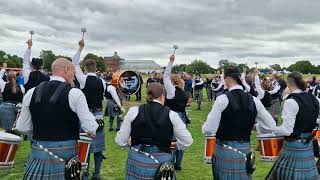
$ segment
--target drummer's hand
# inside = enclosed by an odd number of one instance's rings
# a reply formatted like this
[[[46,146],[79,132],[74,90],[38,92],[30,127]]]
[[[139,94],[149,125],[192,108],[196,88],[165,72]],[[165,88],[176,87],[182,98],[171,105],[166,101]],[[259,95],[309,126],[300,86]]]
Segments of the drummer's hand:
[[[172,62],[172,64],[175,60],[175,55],[174,54],[170,56],[170,62]]]
[[[124,113],[126,111],[125,108],[121,107],[121,112]]]
[[[90,138],[94,138],[96,135],[93,133],[91,133],[87,132],[87,136],[92,137]]]
[[[177,149],[177,143],[175,142],[171,142],[171,146],[170,147],[171,151],[176,151]]]
[[[81,39],[78,44],[79,44],[79,50],[81,51],[84,47],[85,46],[84,41],[85,40]]]

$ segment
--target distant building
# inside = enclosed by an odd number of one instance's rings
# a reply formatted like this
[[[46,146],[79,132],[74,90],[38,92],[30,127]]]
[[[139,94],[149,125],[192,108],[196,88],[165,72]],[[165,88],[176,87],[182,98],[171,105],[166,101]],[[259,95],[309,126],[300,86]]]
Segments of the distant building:
[[[125,60],[118,56],[117,52],[115,52],[113,56],[104,58],[106,66],[106,72],[115,72],[119,70],[131,70],[133,71],[146,73],[150,72],[163,72],[163,68],[153,60]]]

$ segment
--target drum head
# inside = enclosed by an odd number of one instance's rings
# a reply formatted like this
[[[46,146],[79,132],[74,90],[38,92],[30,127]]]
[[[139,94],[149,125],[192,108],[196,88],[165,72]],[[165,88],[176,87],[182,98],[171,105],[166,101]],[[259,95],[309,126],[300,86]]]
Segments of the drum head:
[[[140,86],[140,78],[138,74],[136,72],[132,71],[123,71],[120,76],[115,78],[118,78],[117,81],[118,82],[116,86],[122,94],[129,96],[136,93],[139,90]]]
[[[91,142],[92,140],[93,139],[87,136],[81,135],[80,136],[80,140],[85,141]]]
[[[276,134],[262,134],[255,136],[259,139],[261,139],[264,138],[262,139],[267,138],[274,138],[283,139],[283,137],[275,135]]]
[[[21,142],[22,140],[22,138],[16,135],[4,132],[5,131],[0,131],[0,141],[4,141],[15,142]]]

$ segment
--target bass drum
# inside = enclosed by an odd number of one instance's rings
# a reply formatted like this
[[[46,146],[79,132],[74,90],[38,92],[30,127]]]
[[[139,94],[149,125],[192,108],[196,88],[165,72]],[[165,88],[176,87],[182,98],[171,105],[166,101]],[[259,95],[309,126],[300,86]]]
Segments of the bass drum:
[[[122,72],[118,71],[119,72],[114,73],[112,79],[111,84],[123,94],[127,96],[129,96],[135,94],[139,89],[141,84],[139,75],[136,72],[132,71],[126,71]]]

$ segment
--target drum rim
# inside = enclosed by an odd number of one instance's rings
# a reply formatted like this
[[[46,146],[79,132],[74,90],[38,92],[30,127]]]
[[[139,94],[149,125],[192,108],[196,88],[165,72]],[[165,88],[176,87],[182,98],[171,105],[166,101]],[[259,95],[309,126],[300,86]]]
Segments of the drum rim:
[[[280,136],[272,134],[262,134],[258,135],[257,133],[256,137],[257,139],[260,138],[260,139],[263,138],[268,138],[272,139],[273,138],[278,139],[282,139],[285,137],[281,136]]]
[[[88,137],[89,136],[80,135],[80,139],[77,141],[81,141],[88,142],[86,141],[91,142],[92,140],[92,138]]]
[[[2,131],[0,131],[0,141],[4,141],[4,142],[8,141],[13,142],[21,142],[22,140],[22,138],[21,137],[14,134],[9,133]],[[1,136],[3,135],[9,135],[9,137]]]

